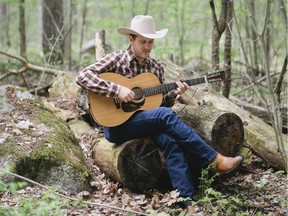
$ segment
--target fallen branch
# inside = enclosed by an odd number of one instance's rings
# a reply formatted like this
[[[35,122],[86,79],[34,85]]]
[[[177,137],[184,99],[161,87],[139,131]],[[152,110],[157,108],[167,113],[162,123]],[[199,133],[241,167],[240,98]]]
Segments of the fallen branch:
[[[0,76],[0,81],[7,77],[11,75],[21,75],[21,74],[30,70],[37,72],[50,74],[55,76],[59,74],[60,73],[67,72],[65,71],[59,70],[57,69],[40,66],[30,63],[24,58],[20,56],[12,55],[11,54],[0,51],[0,55],[3,55],[13,59],[17,60],[21,62],[23,66],[20,68],[16,70],[7,70],[9,71]]]
[[[41,77],[39,81],[39,84],[32,89],[30,89],[30,93],[37,94],[37,92],[48,89],[51,85],[53,83],[50,83],[44,86],[40,85],[44,74],[49,74],[53,76],[57,76],[59,74],[67,72],[68,71],[57,70],[59,69],[50,68],[42,66],[40,66],[30,63],[24,58],[20,56],[12,55],[11,54],[0,51],[0,54],[19,61],[22,63],[22,67],[19,67],[21,68],[14,70],[10,69],[9,68],[7,72],[0,76],[0,81],[12,75],[20,76],[22,78],[23,82],[29,90],[29,86],[25,79],[23,75],[24,72],[31,71],[41,73]]]

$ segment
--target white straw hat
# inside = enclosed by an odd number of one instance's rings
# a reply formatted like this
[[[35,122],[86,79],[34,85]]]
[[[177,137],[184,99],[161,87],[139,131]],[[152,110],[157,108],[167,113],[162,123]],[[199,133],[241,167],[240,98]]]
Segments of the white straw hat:
[[[120,34],[127,35],[133,34],[134,35],[140,35],[144,37],[152,39],[156,39],[164,37],[167,34],[168,30],[167,28],[157,31],[155,29],[155,25],[153,17],[145,15],[138,15],[134,17],[131,22],[130,28],[122,27],[118,28],[117,30]]]

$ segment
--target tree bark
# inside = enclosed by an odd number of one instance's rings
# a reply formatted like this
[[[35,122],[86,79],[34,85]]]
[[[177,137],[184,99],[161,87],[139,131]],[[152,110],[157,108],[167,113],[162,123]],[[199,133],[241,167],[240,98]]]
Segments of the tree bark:
[[[19,5],[19,24],[20,42],[20,55],[26,58],[26,35],[25,18],[25,10],[24,3],[25,5],[25,0],[20,0]]]
[[[149,138],[142,139],[138,139],[125,142],[119,145],[113,144],[108,142],[105,138],[101,138],[95,145],[93,149],[93,156],[96,163],[103,172],[116,181],[123,183],[123,185],[135,191],[143,191],[152,188],[155,184],[160,176],[162,167],[161,162],[160,155],[157,147],[153,144]]]
[[[95,42],[96,46],[95,44],[96,61],[101,59],[105,54],[105,32],[106,31],[102,30],[98,32],[96,32],[95,38]]]
[[[218,21],[217,19],[216,12],[214,2],[214,0],[210,0],[209,2],[210,4],[212,15],[213,21],[213,25],[212,44],[212,67],[214,71],[216,71],[220,69],[220,60],[219,56],[220,46],[220,40],[222,35],[225,30],[226,26],[227,8],[227,0],[221,0],[221,11],[220,16]]]
[[[4,36],[0,38],[3,43],[9,47],[11,46],[10,35],[10,31],[9,33],[10,27],[10,16],[8,15],[9,11],[9,4],[7,3],[0,3],[0,15],[1,19],[6,20],[4,23],[2,20],[2,30],[6,31],[5,32]]]
[[[226,26],[225,35],[224,54],[224,65],[226,77],[223,83],[224,84],[222,94],[224,96],[227,98],[229,98],[230,91],[231,87],[231,71],[232,67],[231,62],[231,55],[232,41],[232,37],[233,17],[233,11],[234,9],[233,0],[228,0],[227,3],[227,15]]]
[[[65,65],[68,65],[65,67],[69,70],[71,69],[72,65],[72,56],[71,52],[72,38],[72,22],[73,6],[71,0],[65,0],[64,3],[63,12],[64,10],[64,17],[67,17],[67,21],[65,23],[63,41],[63,60]]]

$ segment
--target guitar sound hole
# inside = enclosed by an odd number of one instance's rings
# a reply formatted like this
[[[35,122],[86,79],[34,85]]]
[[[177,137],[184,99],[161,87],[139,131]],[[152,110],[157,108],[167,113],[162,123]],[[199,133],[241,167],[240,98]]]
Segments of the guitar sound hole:
[[[134,101],[136,101],[140,100],[144,97],[144,93],[143,89],[139,87],[136,87],[131,90],[135,93]]]

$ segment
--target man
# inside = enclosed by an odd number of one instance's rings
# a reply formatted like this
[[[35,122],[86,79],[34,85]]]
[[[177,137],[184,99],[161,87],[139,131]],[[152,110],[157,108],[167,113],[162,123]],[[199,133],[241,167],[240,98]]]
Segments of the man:
[[[119,126],[111,127],[104,127],[104,133],[107,140],[114,143],[121,143],[132,139],[150,136],[159,147],[163,151],[172,186],[180,192],[180,196],[184,198],[191,198],[191,200],[184,202],[185,207],[189,213],[193,214],[196,210],[192,205],[192,197],[195,189],[193,185],[187,161],[184,155],[188,154],[197,159],[197,163],[202,167],[206,167],[214,161],[218,162],[213,172],[225,173],[230,172],[240,164],[243,159],[241,156],[233,157],[226,157],[218,153],[201,139],[193,129],[184,124],[170,107],[173,105],[177,96],[182,94],[188,89],[188,85],[180,81],[177,81],[178,88],[163,95],[163,99],[161,107],[145,111],[139,111],[135,113],[125,122]],[[160,82],[164,83],[164,68],[158,61],[149,56],[152,50],[154,43],[154,39],[163,38],[167,33],[169,29],[163,29],[159,31],[155,31],[155,23],[151,16],[138,15],[132,19],[130,28],[118,28],[118,33],[128,36],[128,40],[130,45],[127,50],[123,51],[114,52],[105,56],[100,60],[84,69],[78,73],[76,80],[78,84],[87,90],[92,91],[107,97],[116,97],[126,103],[133,100],[135,94],[131,89],[108,80],[101,79],[98,75],[107,72],[114,72],[129,78],[132,78],[139,74],[147,72],[153,73],[158,77]]]

